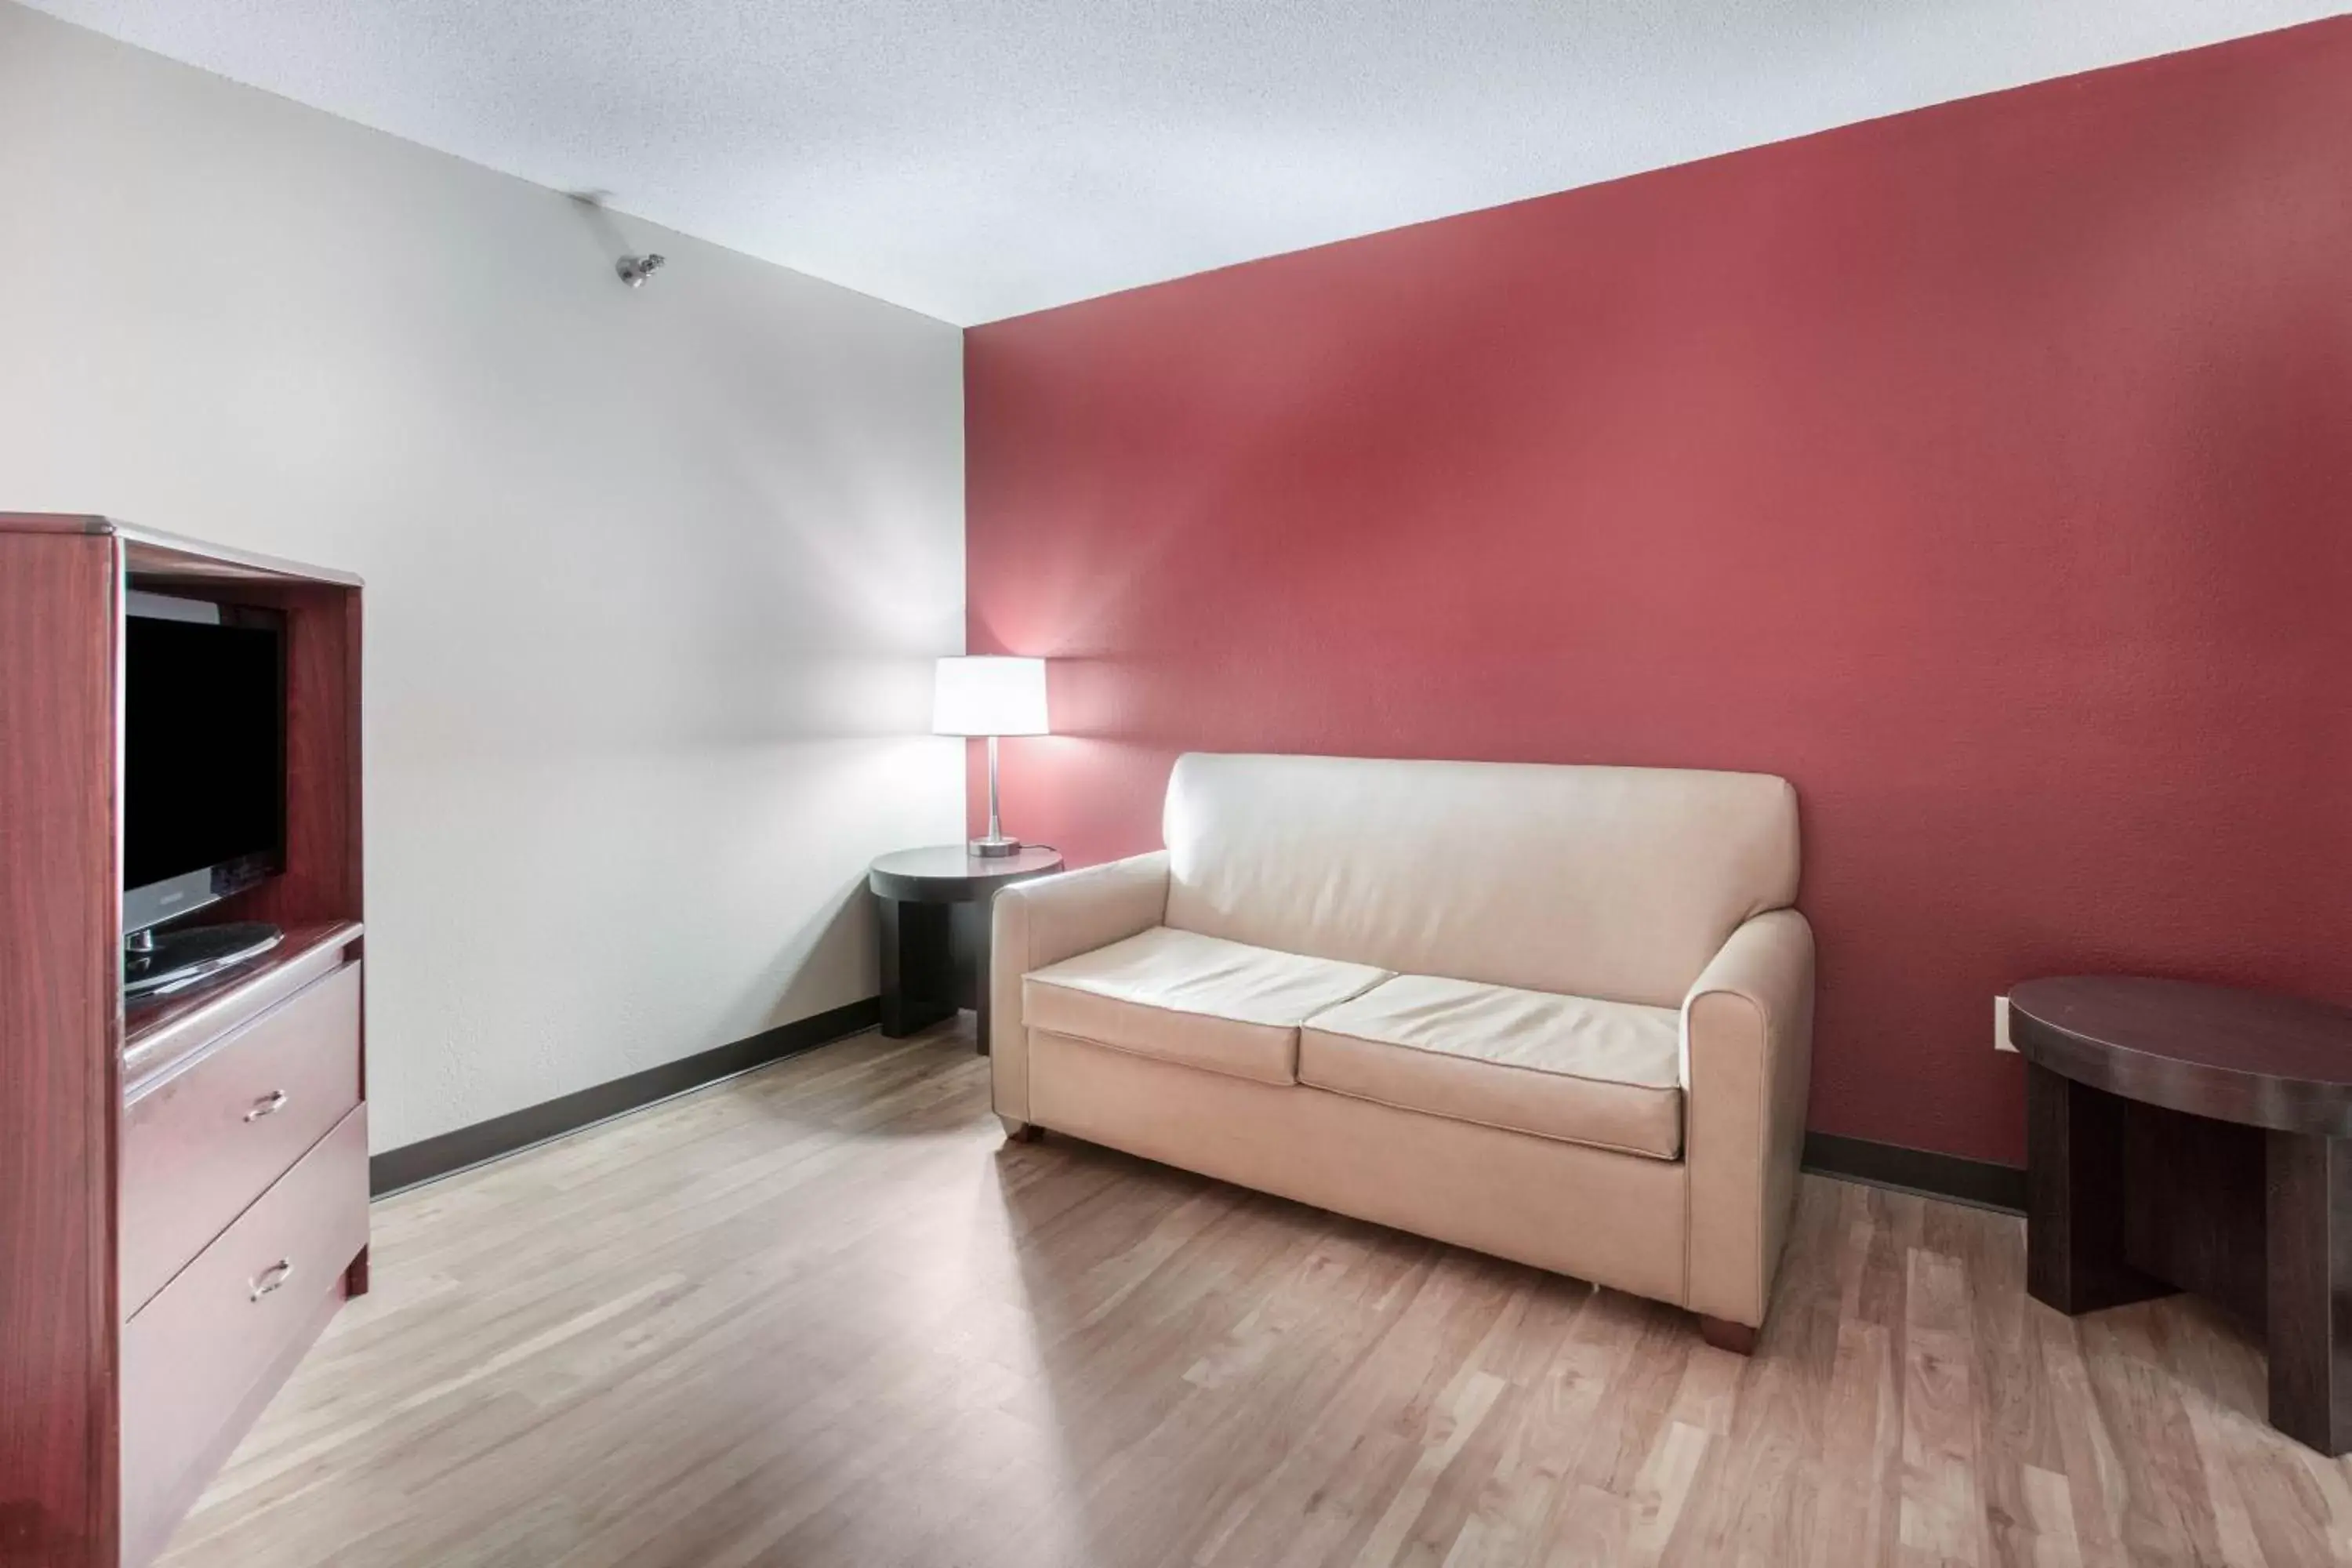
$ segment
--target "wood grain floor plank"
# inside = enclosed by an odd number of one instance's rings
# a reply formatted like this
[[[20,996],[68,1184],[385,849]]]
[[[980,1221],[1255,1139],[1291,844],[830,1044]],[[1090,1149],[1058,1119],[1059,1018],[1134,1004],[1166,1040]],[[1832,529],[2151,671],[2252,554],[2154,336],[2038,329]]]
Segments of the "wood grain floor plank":
[[[1958,1258],[1916,1246],[1909,1250],[1903,1369],[1904,1410],[1902,1476],[1898,1532],[1905,1563],[1969,1568],[1980,1562],[1982,1525],[1975,1436],[1976,1393],[1965,1271]]]
[[[2181,1563],[2228,1562],[2178,1379],[2160,1349],[2163,1324],[2181,1320],[2179,1308],[2165,1313],[2146,1303],[2094,1315],[2077,1325],[2095,1402],[2105,1418],[2124,1479],[2122,1529],[2126,1558],[2133,1563]]]
[[[163,1568],[1307,1568],[1329,1563],[1470,1568],[1715,1564],[2352,1565],[2352,1468],[2298,1448],[2264,1426],[2262,1348],[2216,1311],[2177,1298],[2070,1321],[2024,1297],[2021,1223],[1971,1208],[1807,1177],[1759,1353],[1741,1359],[1703,1346],[1686,1313],[1235,1189],[1065,1139],[1005,1145],[964,1023],[903,1041],[845,1041],[376,1205],[373,1292],[342,1313],[181,1530]]]

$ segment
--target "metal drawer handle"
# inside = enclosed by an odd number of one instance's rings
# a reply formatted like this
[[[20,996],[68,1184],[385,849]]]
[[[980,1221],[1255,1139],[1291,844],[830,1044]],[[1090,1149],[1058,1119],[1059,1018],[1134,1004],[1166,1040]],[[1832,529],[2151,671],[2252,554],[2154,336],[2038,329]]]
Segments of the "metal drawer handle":
[[[257,1100],[252,1108],[246,1112],[243,1120],[248,1123],[277,1113],[284,1109],[289,1101],[289,1096],[281,1089],[274,1089],[268,1095]]]
[[[257,1302],[283,1287],[290,1277],[294,1268],[290,1260],[282,1258],[251,1280],[249,1287],[249,1300]]]

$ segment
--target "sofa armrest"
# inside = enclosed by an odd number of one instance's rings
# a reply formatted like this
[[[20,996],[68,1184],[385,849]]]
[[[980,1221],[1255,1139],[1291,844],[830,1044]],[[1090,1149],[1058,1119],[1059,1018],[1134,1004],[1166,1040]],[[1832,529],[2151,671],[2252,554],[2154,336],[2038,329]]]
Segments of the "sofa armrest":
[[[990,976],[992,1071],[994,1108],[1002,1117],[1028,1121],[1027,1033],[1022,1005],[1022,977],[1031,971],[1135,935],[1162,922],[1167,902],[1170,856],[1163,850],[1016,884],[1001,890],[993,903]]]
[[[1814,943],[1809,922],[1792,908],[1753,916],[1738,928],[1690,990],[1683,1006],[1685,1161],[1688,1168],[1686,1306],[1705,1315],[1760,1327],[1790,1217],[1806,1123],[1814,991]]]

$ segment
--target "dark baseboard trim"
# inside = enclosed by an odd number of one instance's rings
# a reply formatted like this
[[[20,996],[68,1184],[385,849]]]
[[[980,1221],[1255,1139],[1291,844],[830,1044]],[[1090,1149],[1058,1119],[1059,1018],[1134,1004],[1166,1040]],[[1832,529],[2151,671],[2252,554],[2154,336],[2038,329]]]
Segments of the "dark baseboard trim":
[[[868,997],[700,1053],[373,1156],[370,1162],[371,1195],[379,1197],[454,1173],[772,1062],[875,1028],[879,1023],[879,998]]]
[[[2017,1215],[2025,1211],[2026,1171],[2020,1167],[1822,1132],[1807,1133],[1801,1161],[1806,1171],[1963,1203]]]

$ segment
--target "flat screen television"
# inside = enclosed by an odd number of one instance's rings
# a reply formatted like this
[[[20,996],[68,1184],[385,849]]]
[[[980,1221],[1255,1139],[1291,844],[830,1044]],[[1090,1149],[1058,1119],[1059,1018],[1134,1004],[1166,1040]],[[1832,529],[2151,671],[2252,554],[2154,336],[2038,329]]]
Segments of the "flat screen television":
[[[122,929],[131,935],[203,908],[284,869],[286,828],[286,696],[284,623],[275,612],[133,592],[126,599]]]

